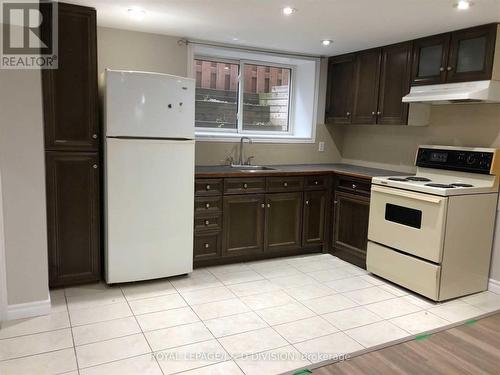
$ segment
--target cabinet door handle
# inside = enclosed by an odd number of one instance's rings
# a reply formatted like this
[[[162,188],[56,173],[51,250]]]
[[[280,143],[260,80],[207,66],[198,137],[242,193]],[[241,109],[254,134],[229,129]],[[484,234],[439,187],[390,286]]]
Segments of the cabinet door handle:
[[[267,205],[267,208],[270,208],[271,206],[271,204],[269,202]]]
[[[284,187],[287,187],[288,185],[287,181],[286,183],[285,181],[283,184]]]
[[[443,67],[441,67],[439,68],[440,72],[444,72],[445,70],[445,68]]]
[[[376,113],[378,116],[381,115],[381,111],[377,111],[377,113]]]
[[[453,67],[449,66],[445,69],[448,71],[454,70],[453,69]]]
[[[372,116],[376,115],[376,112],[374,111],[373,110],[371,114],[373,115]]]
[[[93,139],[97,139],[98,137],[98,135],[97,134],[93,134],[92,137]]]
[[[97,170],[98,166],[97,164],[93,164],[93,166],[92,166],[95,170],[96,168]]]
[[[207,226],[210,224],[209,220],[205,220],[204,224]]]
[[[348,117],[352,114],[349,112],[350,111],[346,112],[346,116]]]
[[[333,202],[335,205],[338,204],[338,200],[334,200],[336,201]]]
[[[204,246],[207,250],[210,246],[208,243],[205,243]]]
[[[357,188],[357,185],[356,184],[352,184],[352,188],[355,189]]]
[[[265,208],[265,204],[263,202],[261,205],[262,208]]]
[[[248,188],[248,184],[246,183],[244,183],[243,186],[244,189],[247,189]]]
[[[211,187],[208,183],[206,186],[206,189],[207,191],[211,189]]]
[[[305,203],[307,205],[309,205],[309,200],[306,200]]]
[[[206,203],[205,205],[206,209],[209,209],[210,207],[210,203]]]
[[[319,183],[316,179],[314,182],[314,185],[318,185]]]

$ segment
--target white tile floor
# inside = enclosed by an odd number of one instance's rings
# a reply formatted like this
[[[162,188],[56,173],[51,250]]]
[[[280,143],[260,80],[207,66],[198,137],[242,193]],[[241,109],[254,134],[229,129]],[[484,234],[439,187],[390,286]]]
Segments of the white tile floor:
[[[189,276],[110,287],[103,284],[96,284],[51,291],[52,311],[50,315],[4,323],[0,331],[0,374],[81,374],[131,375],[136,374],[180,374],[187,375],[278,374],[306,367],[311,368],[333,361],[347,354],[354,355],[396,342],[408,340],[419,334],[443,329],[500,310],[500,295],[486,292],[440,304],[436,304],[410,293],[330,255],[324,254],[213,267],[196,270]]]

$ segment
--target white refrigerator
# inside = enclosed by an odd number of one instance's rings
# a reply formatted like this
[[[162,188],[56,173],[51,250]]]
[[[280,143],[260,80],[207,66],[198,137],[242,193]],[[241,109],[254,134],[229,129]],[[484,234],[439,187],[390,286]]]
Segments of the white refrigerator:
[[[106,70],[104,98],[105,150],[105,275],[108,284],[162,278],[192,272],[193,254],[194,165],[194,127],[195,83],[192,79],[157,73]]]

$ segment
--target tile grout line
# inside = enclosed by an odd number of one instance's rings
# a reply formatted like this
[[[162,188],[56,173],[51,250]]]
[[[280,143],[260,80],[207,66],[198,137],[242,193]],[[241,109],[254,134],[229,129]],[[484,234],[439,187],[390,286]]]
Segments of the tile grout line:
[[[70,329],[73,345],[73,350],[75,358],[77,369],[76,369],[79,375],[79,370],[80,368],[76,351],[76,346],[74,337],[73,333],[73,329],[71,321],[71,315],[68,306],[68,301],[67,299],[66,292],[64,289],[64,296],[66,304],[67,311],[69,324],[70,325]]]

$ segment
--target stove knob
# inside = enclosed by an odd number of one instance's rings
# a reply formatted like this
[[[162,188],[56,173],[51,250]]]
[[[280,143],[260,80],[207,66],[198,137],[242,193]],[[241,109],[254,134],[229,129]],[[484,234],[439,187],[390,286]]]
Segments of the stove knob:
[[[475,155],[471,154],[467,157],[467,164],[471,165],[475,164],[477,160],[476,159]]]

